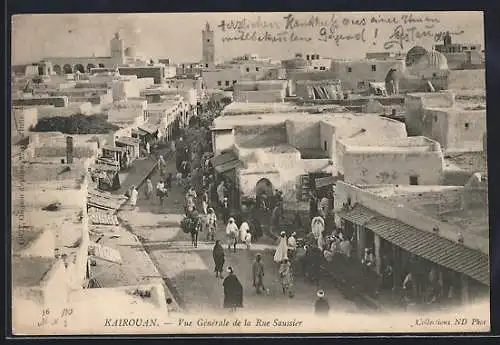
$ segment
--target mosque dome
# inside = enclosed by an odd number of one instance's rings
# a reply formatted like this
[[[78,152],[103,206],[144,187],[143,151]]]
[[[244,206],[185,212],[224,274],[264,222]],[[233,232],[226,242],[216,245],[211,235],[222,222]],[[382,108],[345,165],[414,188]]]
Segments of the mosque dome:
[[[420,59],[428,53],[426,49],[420,46],[413,46],[407,53],[405,59],[406,66],[409,67],[413,65],[419,61]]]
[[[420,65],[424,65],[425,64],[427,68],[430,68],[442,70],[449,70],[448,66],[447,59],[443,54],[437,51],[433,50],[428,52],[420,59],[419,63]]]

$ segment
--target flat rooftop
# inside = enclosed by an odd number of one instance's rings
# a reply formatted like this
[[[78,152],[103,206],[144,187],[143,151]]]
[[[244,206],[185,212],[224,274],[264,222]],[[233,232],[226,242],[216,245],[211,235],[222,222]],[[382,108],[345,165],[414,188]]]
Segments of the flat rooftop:
[[[22,257],[14,256],[12,259],[12,287],[29,287],[38,286],[45,278],[48,273],[53,267],[57,260],[54,258],[28,257]]]
[[[483,152],[463,152],[465,153],[449,154],[445,155],[445,165],[446,169],[461,170],[472,173],[479,172],[486,172],[488,168],[487,165],[487,160]]]
[[[402,185],[366,185],[358,187],[382,198],[405,206],[415,211],[434,219],[455,225],[464,231],[488,239],[489,237],[489,224],[488,207],[477,207],[469,209],[463,209],[461,203],[464,190],[463,186],[424,186]]]

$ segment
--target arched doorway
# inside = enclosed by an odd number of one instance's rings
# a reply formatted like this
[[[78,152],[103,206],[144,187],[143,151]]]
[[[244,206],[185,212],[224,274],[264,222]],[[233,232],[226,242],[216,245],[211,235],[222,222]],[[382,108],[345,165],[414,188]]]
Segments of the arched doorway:
[[[90,70],[97,67],[95,65],[90,63],[90,64],[87,65],[87,72],[89,73],[92,71]]]
[[[71,74],[73,71],[72,67],[70,66],[72,65],[66,64],[63,67],[63,72],[66,74]]]
[[[57,64],[53,66],[53,70],[57,75],[61,75],[62,74],[62,70],[60,66],[61,65],[57,65]]]
[[[85,73],[85,69],[83,65],[81,64],[76,64],[74,68],[75,72],[78,71],[81,73]]]
[[[256,195],[258,196],[265,193],[268,197],[272,196],[274,192],[273,186],[270,180],[266,178],[261,178],[256,184],[255,189],[256,187]]]
[[[105,65],[101,63],[99,63],[99,68],[105,68]]]

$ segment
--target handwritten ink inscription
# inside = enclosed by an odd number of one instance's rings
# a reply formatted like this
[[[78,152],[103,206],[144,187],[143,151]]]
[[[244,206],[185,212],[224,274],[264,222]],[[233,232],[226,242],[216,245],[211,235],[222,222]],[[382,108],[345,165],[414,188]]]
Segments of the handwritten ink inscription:
[[[53,313],[50,309],[46,309],[42,310],[42,313],[40,321],[37,324],[38,327],[44,327],[60,325],[64,327],[68,327],[68,321],[73,314],[73,308],[65,308],[59,313]]]
[[[245,18],[241,19],[223,20],[217,27],[222,32],[222,43],[248,41],[274,44],[292,42],[323,42],[333,44],[339,48],[345,42],[354,41],[363,44],[381,45],[385,50],[398,49],[406,49],[420,41],[428,39],[437,42],[442,41],[447,32],[452,36],[459,36],[465,33],[465,30],[441,28],[441,20],[437,17],[426,15],[405,14],[401,15],[385,15],[361,16],[354,14],[350,15],[344,14],[340,15],[300,17],[301,15],[289,14],[273,21],[265,20],[260,17],[253,19]]]

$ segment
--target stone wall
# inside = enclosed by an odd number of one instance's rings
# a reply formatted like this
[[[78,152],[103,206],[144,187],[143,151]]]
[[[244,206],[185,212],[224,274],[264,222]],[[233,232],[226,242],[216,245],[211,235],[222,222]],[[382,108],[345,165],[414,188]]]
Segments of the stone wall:
[[[412,136],[425,135],[426,129],[424,122],[424,108],[449,108],[454,106],[455,102],[455,97],[453,93],[449,92],[437,92],[435,93],[415,93],[407,94],[405,98],[405,121],[408,135]]]
[[[399,152],[389,150],[377,152],[372,152],[368,151],[362,152],[357,151],[352,153],[348,148],[343,157],[343,167],[344,179],[347,183],[358,184],[410,184],[410,177],[413,176],[417,177],[419,185],[437,185],[441,184],[443,173],[443,160],[441,152],[416,152],[411,150]]]

